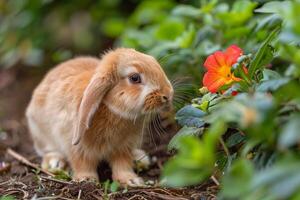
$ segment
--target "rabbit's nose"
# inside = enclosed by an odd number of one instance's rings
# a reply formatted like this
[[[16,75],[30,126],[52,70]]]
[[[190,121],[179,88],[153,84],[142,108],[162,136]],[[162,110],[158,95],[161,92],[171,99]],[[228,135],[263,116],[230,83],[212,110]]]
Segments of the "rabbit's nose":
[[[164,103],[168,101],[168,97],[164,95],[162,97],[162,102]]]

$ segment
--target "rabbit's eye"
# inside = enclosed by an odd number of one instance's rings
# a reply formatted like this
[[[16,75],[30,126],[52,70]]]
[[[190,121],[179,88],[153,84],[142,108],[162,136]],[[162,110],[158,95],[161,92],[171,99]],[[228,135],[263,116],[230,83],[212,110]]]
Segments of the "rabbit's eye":
[[[141,83],[141,76],[139,74],[135,73],[129,76],[129,78],[130,82],[136,84]]]

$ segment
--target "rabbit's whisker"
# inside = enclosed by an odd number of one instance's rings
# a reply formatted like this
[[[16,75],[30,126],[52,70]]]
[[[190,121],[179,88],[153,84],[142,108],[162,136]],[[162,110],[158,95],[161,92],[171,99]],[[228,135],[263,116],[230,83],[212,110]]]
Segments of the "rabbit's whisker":
[[[147,129],[149,133],[151,139],[154,144],[155,148],[157,148],[157,145],[155,141],[152,129],[151,123],[148,123]],[[149,116],[148,114],[148,120],[151,121],[152,114],[151,112]]]
[[[159,114],[158,116],[157,114],[155,118],[154,121],[155,119],[155,124],[160,132],[160,133],[165,134],[167,134],[163,127],[161,126],[161,122]]]
[[[160,130],[158,128],[156,124],[156,117],[155,114],[152,118],[152,125],[155,130],[156,134],[158,134],[159,138],[161,135],[160,134]]]

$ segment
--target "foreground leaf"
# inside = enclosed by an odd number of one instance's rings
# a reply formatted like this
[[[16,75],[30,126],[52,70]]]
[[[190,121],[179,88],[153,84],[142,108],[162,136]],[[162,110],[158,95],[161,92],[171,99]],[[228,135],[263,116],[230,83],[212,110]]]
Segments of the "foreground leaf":
[[[300,115],[291,116],[287,124],[284,126],[282,131],[279,137],[279,147],[283,148],[287,148],[292,146],[300,142],[300,132],[299,134],[300,126]]]
[[[162,179],[162,184],[167,186],[174,187],[179,187],[199,183],[206,179],[213,172],[216,159],[215,156],[216,146],[218,141],[221,136],[226,130],[225,124],[221,120],[212,126],[204,135],[202,140],[201,140],[194,136],[181,137],[179,141],[178,150],[178,154],[174,157],[168,161],[164,167]]]
[[[182,137],[191,136],[197,136],[201,134],[203,130],[204,129],[194,127],[190,127],[184,126],[185,127],[181,128],[171,140],[169,143],[168,148],[169,150],[174,149],[178,149],[179,145],[179,142]]]
[[[265,64],[271,61],[273,57],[272,54],[273,49],[269,45],[272,40],[274,40],[274,39],[277,34],[279,30],[278,26],[266,39],[262,45],[260,47],[255,55],[255,56],[251,63],[250,62],[249,70],[248,72],[250,77],[254,77],[253,76],[257,70],[261,69]]]

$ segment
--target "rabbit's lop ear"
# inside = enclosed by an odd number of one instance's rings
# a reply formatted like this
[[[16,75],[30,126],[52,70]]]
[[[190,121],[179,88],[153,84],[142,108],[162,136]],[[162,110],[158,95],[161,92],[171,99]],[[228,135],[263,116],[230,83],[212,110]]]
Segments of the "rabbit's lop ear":
[[[80,140],[83,135],[91,125],[93,117],[97,109],[106,93],[113,87],[115,81],[115,77],[113,72],[108,72],[103,70],[104,66],[99,66],[88,85],[85,90],[80,104],[79,111],[78,121],[77,122],[75,131],[73,135],[72,142],[73,146],[74,145],[78,144]]]

